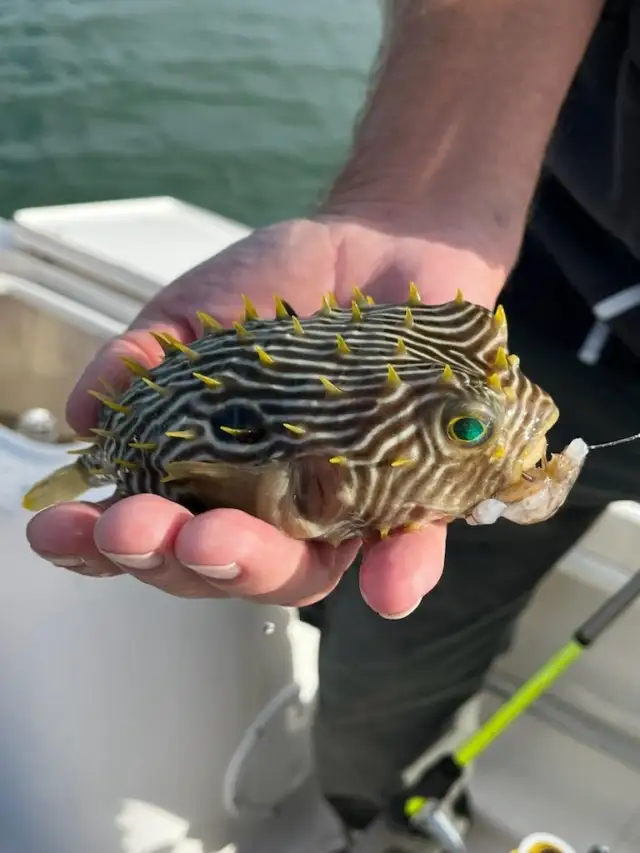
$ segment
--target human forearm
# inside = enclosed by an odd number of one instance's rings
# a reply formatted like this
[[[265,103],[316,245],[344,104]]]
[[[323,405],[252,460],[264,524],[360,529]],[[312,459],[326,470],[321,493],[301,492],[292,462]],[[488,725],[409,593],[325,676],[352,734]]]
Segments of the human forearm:
[[[515,260],[544,154],[559,111],[600,14],[604,0],[391,0],[388,32],[369,102],[356,134],[353,151],[330,194],[325,207],[335,213],[365,206],[372,216],[384,218],[389,209],[406,211],[413,223],[456,231],[481,228],[486,239],[508,267]]]

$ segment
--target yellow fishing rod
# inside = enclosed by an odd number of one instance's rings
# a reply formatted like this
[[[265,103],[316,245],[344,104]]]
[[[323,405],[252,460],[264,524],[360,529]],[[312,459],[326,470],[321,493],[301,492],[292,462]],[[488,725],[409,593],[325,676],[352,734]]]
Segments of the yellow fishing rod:
[[[453,759],[460,768],[464,768],[472,762],[552,685],[582,656],[585,652],[634,602],[640,595],[640,571],[634,576],[606,601],[576,630],[567,644],[559,650],[498,709],[479,729],[457,748],[453,754]]]
[[[432,837],[449,853],[463,853],[467,848],[445,810],[459,795],[470,765],[519,717],[573,665],[585,652],[634,602],[640,595],[640,570],[588,618],[574,633],[570,640],[559,650],[496,711],[480,728],[453,751],[427,770],[419,780],[393,798],[386,817],[397,826],[403,825],[408,830]],[[545,853],[557,853],[552,846],[544,847]],[[362,845],[362,850],[371,849]]]

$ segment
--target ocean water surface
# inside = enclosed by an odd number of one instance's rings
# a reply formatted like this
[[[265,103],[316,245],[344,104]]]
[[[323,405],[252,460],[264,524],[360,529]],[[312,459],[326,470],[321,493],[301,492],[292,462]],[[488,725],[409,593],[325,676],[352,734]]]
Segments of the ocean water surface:
[[[370,0],[125,0],[0,0],[0,215],[7,216],[21,207],[140,196],[171,194],[255,226],[306,211],[331,178],[348,148],[353,122],[365,94],[368,76],[380,35],[380,5]]]

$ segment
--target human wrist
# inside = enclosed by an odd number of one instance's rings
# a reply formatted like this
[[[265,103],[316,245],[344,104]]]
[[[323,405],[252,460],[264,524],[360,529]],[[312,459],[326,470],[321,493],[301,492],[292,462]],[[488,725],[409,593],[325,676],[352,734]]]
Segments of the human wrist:
[[[355,212],[383,228],[393,221],[401,231],[422,235],[471,235],[490,262],[510,270],[517,259],[545,152],[562,104],[598,20],[605,0],[415,0],[388,0],[385,32],[369,97],[355,130],[352,150],[321,208],[337,216],[350,216]]]

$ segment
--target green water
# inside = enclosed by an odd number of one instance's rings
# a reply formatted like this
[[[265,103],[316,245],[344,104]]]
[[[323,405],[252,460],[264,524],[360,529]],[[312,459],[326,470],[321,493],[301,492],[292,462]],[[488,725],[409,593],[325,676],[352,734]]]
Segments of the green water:
[[[348,146],[353,120],[366,90],[366,80],[380,34],[380,6],[374,0],[113,0],[0,0],[0,216],[22,207],[149,195],[171,194],[254,225],[304,212],[327,184]]]

